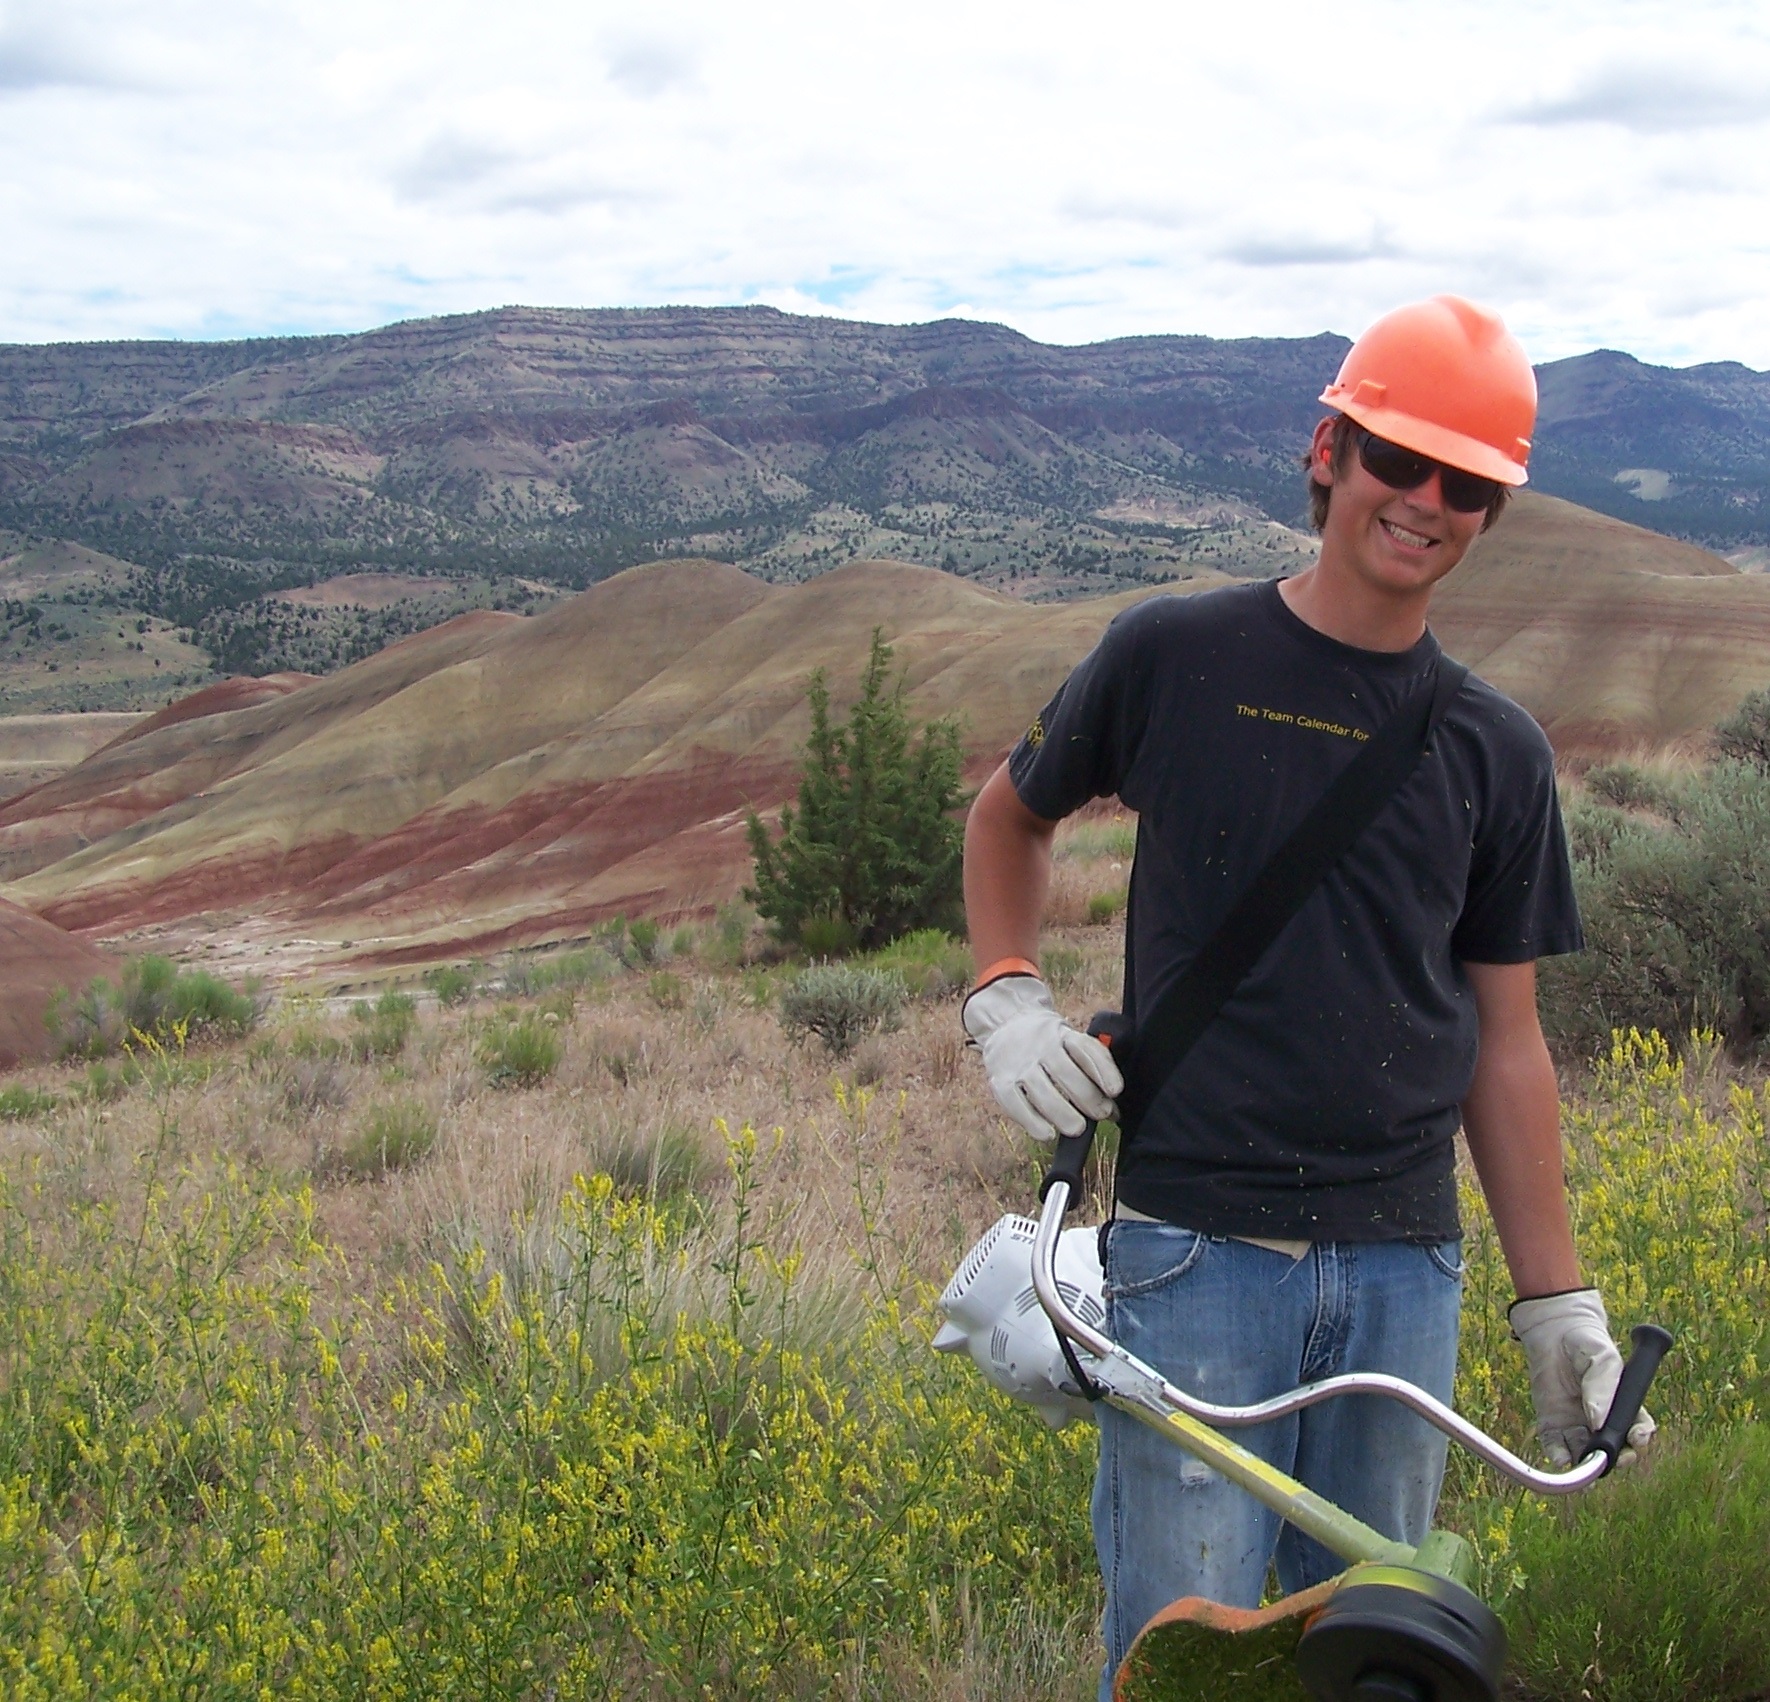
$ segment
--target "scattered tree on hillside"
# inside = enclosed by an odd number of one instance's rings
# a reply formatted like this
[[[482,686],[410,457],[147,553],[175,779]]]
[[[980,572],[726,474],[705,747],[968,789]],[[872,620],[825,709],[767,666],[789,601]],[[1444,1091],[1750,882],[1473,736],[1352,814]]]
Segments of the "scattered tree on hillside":
[[[963,802],[958,727],[947,718],[914,730],[903,704],[904,682],[888,685],[892,648],[875,628],[860,693],[844,728],[831,725],[828,689],[822,670],[813,673],[807,689],[812,721],[796,803],[782,809],[780,838],[774,841],[753,809],[747,818],[756,882],[744,895],[785,939],[828,951],[858,946],[871,950],[917,928],[938,927],[957,931],[962,921],[962,828],[954,813]]]

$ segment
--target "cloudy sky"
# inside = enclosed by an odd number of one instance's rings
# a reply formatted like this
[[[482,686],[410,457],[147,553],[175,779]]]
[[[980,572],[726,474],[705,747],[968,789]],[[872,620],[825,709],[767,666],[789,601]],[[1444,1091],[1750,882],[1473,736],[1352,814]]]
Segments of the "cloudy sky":
[[[1672,364],[1727,358],[1770,369],[1770,10],[1759,0],[1486,0],[1480,7],[1433,0],[1095,0],[1094,4],[667,0],[0,0],[0,340],[355,330],[401,318],[520,302],[568,305],[752,302],[882,320],[982,316],[1056,342],[1169,330],[1220,335],[1352,332],[1396,300],[1452,288],[1498,305],[1540,360],[1606,344]]]

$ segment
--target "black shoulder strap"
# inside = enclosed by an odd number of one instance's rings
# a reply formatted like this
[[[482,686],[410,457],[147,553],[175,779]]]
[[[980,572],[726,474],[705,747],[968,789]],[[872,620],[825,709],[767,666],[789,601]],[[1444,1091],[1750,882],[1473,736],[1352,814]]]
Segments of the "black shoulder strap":
[[[1468,669],[1441,655],[1432,678],[1384,723],[1326,790],[1303,821],[1271,857],[1181,977],[1165,993],[1131,1039],[1123,1065],[1127,1087],[1119,1101],[1122,1127],[1128,1137],[1191,1047],[1306,900],[1392,798],[1416,766],[1440,720],[1466,678]]]

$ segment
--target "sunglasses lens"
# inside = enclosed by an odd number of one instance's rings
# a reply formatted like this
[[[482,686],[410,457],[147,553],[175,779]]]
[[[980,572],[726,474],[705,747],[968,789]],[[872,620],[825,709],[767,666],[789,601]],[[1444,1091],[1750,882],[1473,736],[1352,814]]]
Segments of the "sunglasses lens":
[[[1411,490],[1424,483],[1430,476],[1435,464],[1429,458],[1361,430],[1359,445],[1360,460],[1365,470],[1380,481],[1394,489]]]
[[[1468,513],[1483,511],[1490,505],[1500,488],[1499,482],[1468,473],[1458,469],[1444,468],[1441,487],[1446,505],[1454,511]]]
[[[1427,481],[1435,470],[1441,474],[1441,488],[1446,505],[1455,511],[1469,514],[1487,509],[1500,488],[1499,482],[1445,466],[1430,458],[1359,429],[1359,459],[1366,472],[1395,490],[1414,490]]]

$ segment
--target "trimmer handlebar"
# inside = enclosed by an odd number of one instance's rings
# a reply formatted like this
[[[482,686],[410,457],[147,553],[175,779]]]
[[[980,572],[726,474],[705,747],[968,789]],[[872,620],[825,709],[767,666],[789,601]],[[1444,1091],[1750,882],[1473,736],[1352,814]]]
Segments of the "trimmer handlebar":
[[[1097,1128],[1089,1121],[1079,1135],[1060,1138],[1040,1187],[1041,1209],[1032,1258],[1035,1292],[1058,1334],[1100,1361],[1091,1375],[1110,1392],[1156,1409],[1178,1410],[1211,1425],[1238,1428],[1278,1418],[1341,1395],[1373,1394],[1395,1399],[1514,1481],[1543,1494],[1567,1494],[1588,1486],[1613,1470],[1665,1353],[1674,1345],[1671,1333],[1654,1324],[1634,1326],[1632,1346],[1608,1414],[1581,1460],[1565,1472],[1548,1472],[1532,1466],[1419,1386],[1383,1373],[1352,1373],[1328,1378],[1252,1406],[1231,1407],[1203,1401],[1180,1390],[1076,1315],[1056,1283],[1056,1244],[1070,1203],[1080,1196],[1082,1178]],[[1105,1038],[1098,1016],[1088,1031]]]
[[[1674,1346],[1674,1337],[1662,1327],[1651,1324],[1635,1325],[1631,1333],[1632,1351],[1625,1365],[1605,1421],[1592,1437],[1583,1459],[1602,1453],[1607,1463],[1606,1472],[1614,1467],[1631,1429],[1637,1420],[1650,1385],[1664,1356]]]

